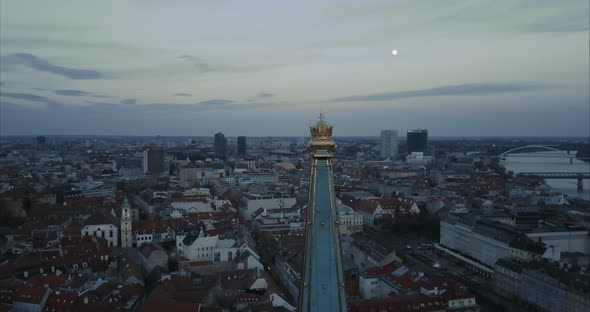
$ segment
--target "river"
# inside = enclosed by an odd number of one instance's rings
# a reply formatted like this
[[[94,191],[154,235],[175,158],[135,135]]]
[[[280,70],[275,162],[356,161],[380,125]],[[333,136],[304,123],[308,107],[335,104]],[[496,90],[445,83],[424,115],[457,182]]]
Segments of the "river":
[[[513,171],[515,174],[523,172],[590,172],[590,163],[574,158],[571,165],[569,158],[558,158],[554,156],[563,156],[567,152],[561,152],[545,151],[542,152],[510,154],[500,160],[500,164],[504,166],[507,170]],[[590,180],[586,179],[582,183],[584,188],[582,192],[577,192],[577,180],[546,179],[546,183],[556,191],[568,195],[569,198],[579,197],[590,201]],[[570,153],[575,155],[575,151]]]

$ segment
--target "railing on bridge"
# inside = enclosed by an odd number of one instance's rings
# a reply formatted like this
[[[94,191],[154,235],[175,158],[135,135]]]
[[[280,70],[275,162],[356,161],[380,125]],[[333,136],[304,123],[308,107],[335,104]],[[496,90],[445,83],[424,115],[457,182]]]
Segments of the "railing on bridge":
[[[518,174],[521,176],[533,176],[550,179],[590,179],[590,172],[523,172]]]
[[[590,172],[523,172],[518,174],[519,176],[528,177],[537,177],[545,179],[577,179],[577,187],[578,191],[583,191],[583,179],[590,179]]]

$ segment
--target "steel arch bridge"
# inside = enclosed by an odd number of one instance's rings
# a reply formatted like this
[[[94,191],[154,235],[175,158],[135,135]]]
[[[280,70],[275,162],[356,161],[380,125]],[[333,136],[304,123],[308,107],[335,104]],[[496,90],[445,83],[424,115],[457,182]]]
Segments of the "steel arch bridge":
[[[514,148],[510,150],[506,151],[499,155],[499,157],[503,157],[510,153],[511,153],[518,150],[534,148],[544,149],[546,150],[560,152],[564,152],[562,151],[548,146],[540,145],[528,145],[526,146],[525,146]]]

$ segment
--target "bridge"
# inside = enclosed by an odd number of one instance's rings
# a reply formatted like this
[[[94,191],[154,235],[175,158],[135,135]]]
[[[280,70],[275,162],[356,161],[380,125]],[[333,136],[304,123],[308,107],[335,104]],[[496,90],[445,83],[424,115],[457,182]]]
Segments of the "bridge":
[[[497,156],[499,159],[504,160],[506,155],[511,154],[510,157],[530,157],[553,158],[565,158],[569,159],[571,165],[574,158],[581,159],[590,159],[590,158],[586,157],[576,157],[576,154],[571,154],[567,151],[559,150],[549,146],[539,145],[527,145],[525,146],[517,147],[504,152]],[[519,156],[518,153],[512,153],[520,150],[524,150],[527,149],[541,149],[555,152],[559,152],[562,154],[542,155],[530,155],[530,154]]]
[[[511,149],[500,154],[498,157],[503,157],[509,154],[519,150],[530,149],[534,148],[547,150],[550,151],[561,152],[565,152],[548,146],[540,145],[526,145],[528,146],[524,146]],[[564,156],[566,155],[570,155],[568,154],[564,154]],[[575,157],[575,155],[572,156]]]
[[[534,176],[535,177],[539,177],[545,179],[577,179],[578,183],[577,186],[578,191],[583,191],[583,179],[590,179],[590,172],[523,172],[518,174],[519,176],[528,177]]]

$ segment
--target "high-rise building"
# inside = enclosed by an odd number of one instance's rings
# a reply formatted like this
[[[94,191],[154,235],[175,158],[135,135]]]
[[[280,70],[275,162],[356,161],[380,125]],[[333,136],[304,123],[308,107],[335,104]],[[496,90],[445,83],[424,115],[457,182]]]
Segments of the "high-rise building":
[[[334,155],[333,151],[336,145],[332,138],[333,127],[323,120],[324,116],[320,115],[320,121],[310,128],[312,138],[309,145],[311,157],[311,167],[309,200],[306,215],[305,243],[303,277],[299,295],[299,311],[347,311],[345,287],[343,276],[341,249],[338,222],[339,224],[333,180],[332,159]]]
[[[125,248],[133,246],[132,227],[132,223],[131,210],[127,197],[126,196],[122,204],[121,223],[121,247]]]
[[[416,130],[409,130],[407,133],[407,144],[408,154],[415,152],[423,152],[423,153],[427,151],[428,143],[428,130],[422,129]]]
[[[45,136],[38,136],[33,139],[33,140],[34,145],[39,149],[43,149],[46,145],[47,141]]]
[[[148,148],[143,151],[143,170],[144,174],[156,175],[160,175],[164,170],[164,150],[160,149]]]
[[[398,130],[381,130],[381,158],[393,158],[397,156],[398,152]]]
[[[246,155],[246,145],[247,147],[246,141],[246,137],[244,136],[239,136],[237,140],[237,153],[241,155]]]
[[[37,145],[42,145],[46,144],[46,137],[42,136],[37,136],[36,139]]]
[[[216,157],[223,158],[225,158],[227,151],[227,140],[224,135],[223,133],[216,133],[214,137],[214,149]]]

